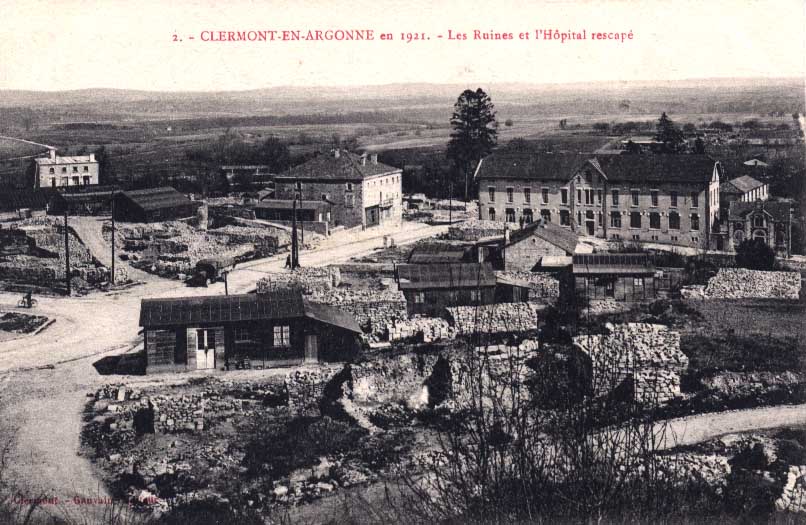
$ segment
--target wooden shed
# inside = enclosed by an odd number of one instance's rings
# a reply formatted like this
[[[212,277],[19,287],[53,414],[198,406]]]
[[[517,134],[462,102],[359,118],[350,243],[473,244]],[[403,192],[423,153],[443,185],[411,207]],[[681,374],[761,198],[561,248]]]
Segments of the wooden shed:
[[[344,361],[351,359],[358,348],[357,337],[361,330],[352,316],[329,306],[304,302],[300,290],[278,290],[271,293],[141,300],[140,324],[144,329],[147,373],[166,371],[183,371],[201,369],[268,368],[301,364],[305,362]]]
[[[127,222],[145,222],[164,221],[190,217],[195,214],[202,202],[189,200],[185,195],[170,187],[155,188],[120,192],[115,197],[114,215],[116,220]]]
[[[405,296],[407,303],[407,310],[410,315],[415,314],[438,315],[448,306],[467,306],[483,304],[491,304],[495,302],[496,277],[491,265],[483,263],[459,263],[457,264],[404,264],[397,267],[398,286]]]
[[[590,300],[605,299],[613,299],[619,301],[637,301],[655,298],[657,294],[654,279],[656,270],[649,256],[645,254],[579,254],[573,256],[573,263],[572,270],[574,278],[576,292]]]

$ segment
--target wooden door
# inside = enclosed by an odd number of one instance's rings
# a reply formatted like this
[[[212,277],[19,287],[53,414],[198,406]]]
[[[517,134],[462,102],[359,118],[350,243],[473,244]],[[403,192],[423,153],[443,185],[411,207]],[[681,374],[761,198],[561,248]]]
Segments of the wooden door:
[[[196,355],[197,369],[211,369],[215,368],[215,329],[197,329],[197,340]]]
[[[315,334],[309,334],[305,336],[305,356],[304,361],[307,363],[315,363],[319,361],[318,354],[318,336]]]

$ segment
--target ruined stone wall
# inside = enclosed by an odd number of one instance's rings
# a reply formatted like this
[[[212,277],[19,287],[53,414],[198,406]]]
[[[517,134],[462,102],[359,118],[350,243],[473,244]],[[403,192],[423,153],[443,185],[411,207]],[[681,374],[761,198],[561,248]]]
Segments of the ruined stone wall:
[[[521,303],[501,303],[489,305],[448,307],[449,319],[455,328],[457,334],[521,332],[538,329],[540,313],[546,306],[535,303],[525,302]]]
[[[288,373],[285,378],[285,387],[287,394],[289,408],[302,415],[320,415],[320,403],[324,397],[326,385],[343,369],[339,367],[320,365],[297,369]]]
[[[422,317],[416,316],[411,319],[406,319],[394,320],[390,323],[386,325],[386,334],[389,341],[396,341],[416,337],[422,337],[423,342],[427,343],[447,339],[453,339],[456,334],[455,329],[445,320],[440,318]],[[403,313],[405,314],[405,304]]]
[[[529,300],[539,300],[541,299],[550,300],[559,298],[560,294],[560,282],[555,273],[522,271],[500,271],[495,274],[503,278],[528,283],[530,287]]]
[[[717,275],[710,279],[704,292],[705,298],[726,299],[753,298],[767,298],[798,299],[801,287],[801,275],[796,272],[779,272],[759,271],[740,268],[720,268]]]
[[[294,271],[271,273],[257,281],[257,293],[267,293],[277,288],[294,287],[300,288],[304,294],[326,294],[340,283],[340,272],[338,267],[331,266],[322,268],[310,268],[304,267],[295,269]]]
[[[688,358],[680,349],[680,335],[665,326],[643,323],[629,323],[617,325],[608,325],[608,332],[603,334],[588,334],[575,337],[574,344],[591,359],[592,371],[592,388],[597,395],[604,395],[619,386],[626,380],[632,380],[636,399],[642,402],[653,404],[662,403],[680,395],[680,373],[688,367]]]

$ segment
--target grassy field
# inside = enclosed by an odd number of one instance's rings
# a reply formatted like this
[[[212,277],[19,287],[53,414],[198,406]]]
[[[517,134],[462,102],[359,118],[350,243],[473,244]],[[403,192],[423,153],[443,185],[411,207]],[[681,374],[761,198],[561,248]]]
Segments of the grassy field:
[[[30,156],[42,153],[47,152],[47,148],[19,140],[4,138],[0,137],[0,160],[13,158]]]

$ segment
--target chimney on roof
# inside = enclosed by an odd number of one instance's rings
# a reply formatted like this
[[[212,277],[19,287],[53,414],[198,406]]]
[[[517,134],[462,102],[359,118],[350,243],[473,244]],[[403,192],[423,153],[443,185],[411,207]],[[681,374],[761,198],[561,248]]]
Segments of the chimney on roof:
[[[50,159],[55,161],[56,159],[56,150],[57,149],[53,148],[49,150],[50,158]]]
[[[95,155],[94,153],[90,153],[89,157],[90,161],[91,162],[95,162]]]
[[[378,155],[376,154],[372,154],[370,158],[372,164],[378,164]]]
[[[333,154],[334,158],[339,158],[340,156],[340,152],[339,148],[335,148],[333,151]]]
[[[361,158],[361,165],[364,166],[366,165],[367,158],[367,154],[366,153],[362,153]]]

